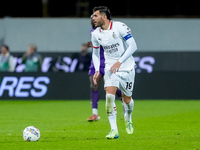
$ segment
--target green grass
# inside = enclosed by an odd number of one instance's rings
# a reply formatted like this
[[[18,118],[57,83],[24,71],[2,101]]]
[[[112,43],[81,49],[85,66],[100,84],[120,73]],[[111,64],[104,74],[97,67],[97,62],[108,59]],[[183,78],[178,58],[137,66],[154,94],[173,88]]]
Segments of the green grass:
[[[123,119],[121,102],[118,99],[116,102],[118,114],[117,121],[118,121],[119,139],[112,140],[108,140],[104,137],[109,133],[110,128],[104,105],[105,103],[102,99],[99,103],[99,114],[102,118],[100,120],[92,123],[85,121],[91,114],[90,100],[87,101],[0,101],[0,149],[5,150],[42,149],[46,150],[73,149],[78,149],[82,150],[87,149],[98,149],[107,150],[117,149],[124,150],[122,149],[147,150],[172,150],[170,149],[179,150],[200,150],[200,101],[190,100],[185,101],[181,100],[136,100],[133,115],[135,131],[133,135],[127,135],[125,128],[124,119]],[[38,127],[41,133],[41,139],[37,142],[25,142],[22,137],[22,133],[25,127],[30,126],[31,125]]]

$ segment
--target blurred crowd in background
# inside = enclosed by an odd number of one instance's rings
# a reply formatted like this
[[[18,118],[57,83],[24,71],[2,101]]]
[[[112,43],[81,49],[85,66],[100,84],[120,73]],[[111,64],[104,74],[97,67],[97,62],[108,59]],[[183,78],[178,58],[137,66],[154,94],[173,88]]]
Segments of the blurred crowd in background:
[[[0,60],[0,72],[44,72],[43,69],[42,71],[43,58],[41,54],[37,52],[37,46],[34,44],[30,44],[27,51],[21,56],[19,56],[19,58],[20,62],[13,57],[12,52],[10,52],[9,47],[8,45],[2,45],[1,47]],[[91,54],[88,50],[92,46],[87,44],[89,43],[82,43],[80,53],[74,53],[72,57],[72,60],[74,60],[74,66],[72,71],[71,72],[77,71],[89,71],[89,68],[91,60],[92,59]],[[61,55],[53,59],[49,62],[50,65],[47,71],[44,71],[47,72],[70,72],[67,68],[69,64],[66,63],[70,61],[69,58]],[[17,65],[19,65],[24,63],[23,68],[16,70]]]

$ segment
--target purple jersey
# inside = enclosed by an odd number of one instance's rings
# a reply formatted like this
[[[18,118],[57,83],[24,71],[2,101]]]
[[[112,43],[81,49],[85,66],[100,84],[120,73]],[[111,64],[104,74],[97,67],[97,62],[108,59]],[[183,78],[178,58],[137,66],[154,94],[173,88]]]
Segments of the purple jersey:
[[[100,75],[104,76],[105,61],[104,54],[104,48],[103,50],[102,46],[100,46],[100,68],[99,72],[100,70]],[[89,75],[94,75],[95,73],[95,68],[93,62],[93,60],[91,60],[91,64],[89,68]],[[90,36],[94,30],[96,29],[92,28],[90,31]]]

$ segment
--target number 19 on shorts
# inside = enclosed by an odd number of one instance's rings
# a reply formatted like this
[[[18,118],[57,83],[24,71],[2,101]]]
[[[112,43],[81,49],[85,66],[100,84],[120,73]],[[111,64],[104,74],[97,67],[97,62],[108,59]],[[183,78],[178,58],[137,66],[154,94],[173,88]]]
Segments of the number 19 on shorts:
[[[126,82],[126,87],[127,91],[128,89],[132,89],[132,82]]]

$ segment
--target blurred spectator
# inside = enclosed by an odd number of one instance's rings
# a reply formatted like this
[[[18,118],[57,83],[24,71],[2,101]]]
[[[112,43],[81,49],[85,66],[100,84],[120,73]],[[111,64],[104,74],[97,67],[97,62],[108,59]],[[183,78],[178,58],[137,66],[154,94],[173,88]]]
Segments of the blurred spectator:
[[[22,56],[22,63],[26,64],[25,65],[24,73],[25,72],[40,72],[41,70],[42,60],[43,62],[41,55],[37,53],[37,49],[36,45],[32,44],[31,44],[28,49],[26,53]]]
[[[9,47],[6,45],[2,45],[1,47],[0,62],[0,72],[14,72],[15,68],[13,61],[13,57],[9,52]]]
[[[81,52],[75,57],[78,59],[78,63],[76,69],[76,71],[89,71],[90,62],[92,57],[90,56],[92,55],[88,53],[88,48],[87,44],[82,44],[81,48]]]

